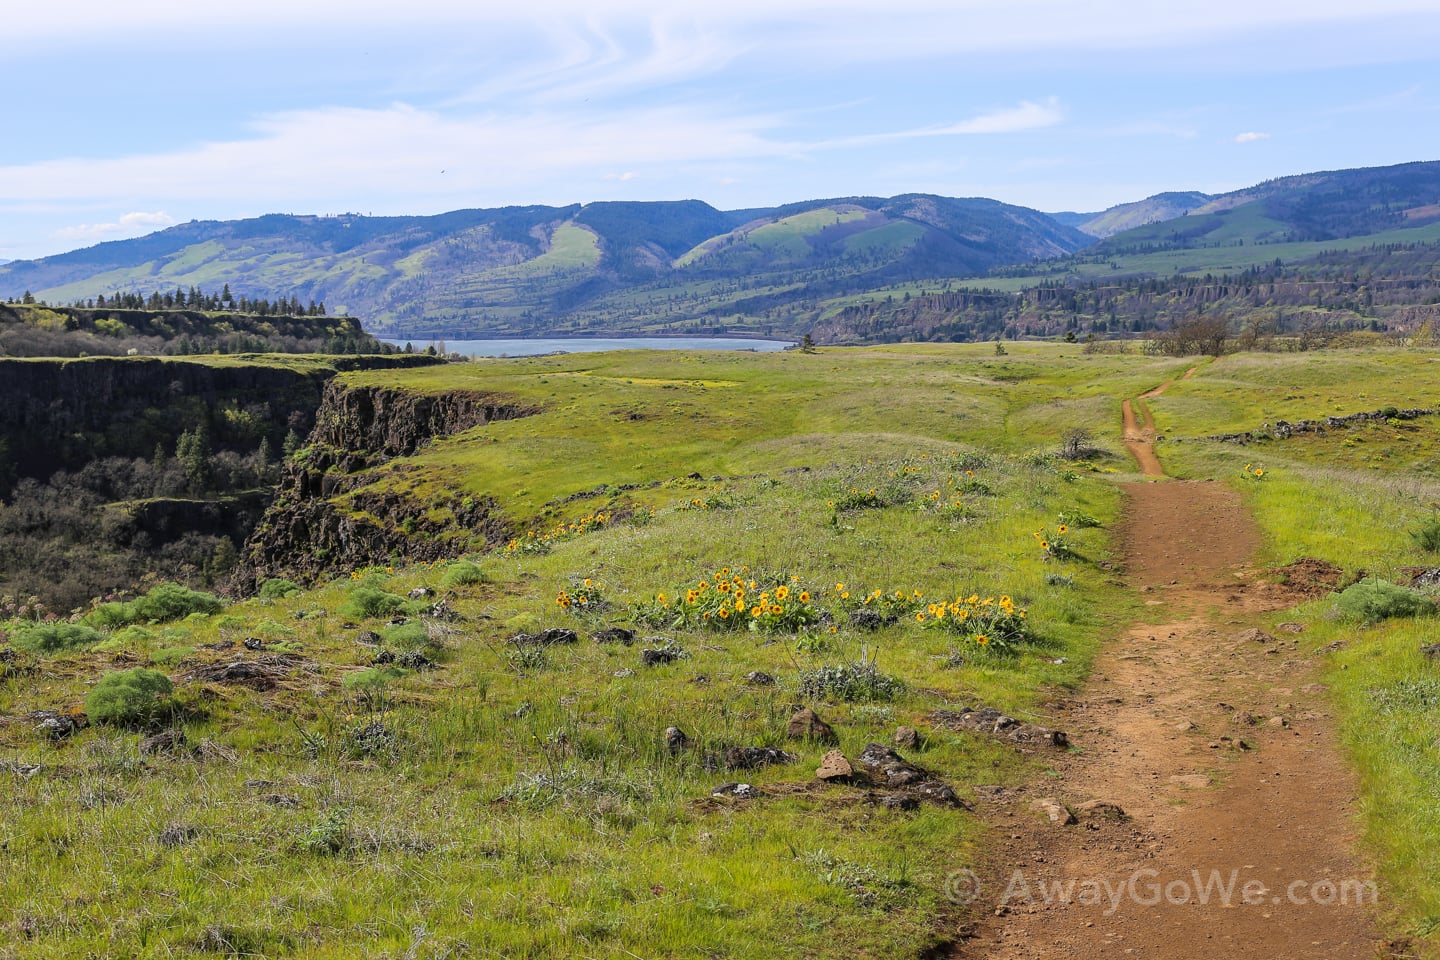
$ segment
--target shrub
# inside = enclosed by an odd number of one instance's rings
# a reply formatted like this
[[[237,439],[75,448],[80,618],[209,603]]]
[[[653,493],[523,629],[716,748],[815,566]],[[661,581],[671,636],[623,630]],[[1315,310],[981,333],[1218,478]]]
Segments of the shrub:
[[[448,587],[490,582],[490,578],[478,565],[471,561],[465,560],[458,560],[448,565],[442,578],[442,585]]]
[[[213,595],[189,589],[179,584],[170,583],[156,586],[146,594],[131,601],[102,604],[86,618],[88,622],[101,627],[117,627],[134,623],[175,621],[193,614],[209,615],[217,613],[223,608],[223,602]]]
[[[266,580],[260,585],[258,593],[261,598],[273,600],[284,599],[296,595],[301,592],[299,586],[291,580],[280,578],[271,578]]]
[[[396,614],[407,610],[407,601],[403,597],[370,586],[357,586],[351,590],[347,599],[338,609],[340,615],[354,619],[379,618]]]
[[[125,725],[145,723],[162,715],[165,705],[161,697],[167,697],[174,690],[171,682],[163,673],[145,668],[134,668],[109,674],[100,680],[85,698],[86,713],[92,722]]]
[[[11,635],[11,645],[17,649],[39,655],[49,655],[67,652],[96,644],[102,640],[102,635],[88,626],[64,623],[40,625],[20,629]]]
[[[1440,550],[1440,517],[1430,517],[1425,520],[1417,527],[1410,530],[1409,535],[1419,548],[1427,553],[1434,553]]]
[[[847,702],[872,702],[893,700],[905,690],[905,684],[900,679],[882,674],[871,660],[862,659],[848,664],[823,666],[811,671],[801,671],[799,678],[799,692],[802,697]]]
[[[1433,614],[1436,609],[1435,602],[1417,591],[1383,580],[1372,578],[1355,583],[1340,593],[1333,595],[1338,613],[1344,618],[1365,623],[1374,623],[1390,618]]]

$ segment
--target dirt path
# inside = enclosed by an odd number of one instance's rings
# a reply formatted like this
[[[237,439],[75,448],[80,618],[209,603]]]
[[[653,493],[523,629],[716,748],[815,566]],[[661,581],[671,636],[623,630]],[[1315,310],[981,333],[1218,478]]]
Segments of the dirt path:
[[[1125,575],[1155,614],[1117,638],[1097,660],[1094,676],[1075,700],[1051,704],[1053,724],[1066,728],[1079,751],[1055,756],[1051,778],[999,796],[981,807],[1001,843],[978,877],[983,919],[955,957],[1015,960],[1051,958],[1374,958],[1378,949],[1373,888],[1353,853],[1354,778],[1339,756],[1324,694],[1290,631],[1256,640],[1242,635],[1266,614],[1298,602],[1249,567],[1259,534],[1235,492],[1213,482],[1125,483],[1129,501],[1124,529]],[[1119,805],[1127,815],[1123,821],[1090,814],[1071,826],[1052,822],[1033,806],[1046,797],[1073,808],[1095,799]],[[1149,447],[1145,431],[1126,404],[1126,446]],[[1162,476],[1152,448],[1135,454],[1147,476]]]

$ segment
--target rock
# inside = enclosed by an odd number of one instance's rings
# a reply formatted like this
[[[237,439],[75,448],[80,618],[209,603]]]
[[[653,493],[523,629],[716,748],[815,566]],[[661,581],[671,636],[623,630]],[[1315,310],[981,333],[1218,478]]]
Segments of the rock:
[[[1256,628],[1250,628],[1234,636],[1234,640],[1241,642],[1253,642],[1263,644],[1269,644],[1274,642],[1274,637]]]
[[[1128,819],[1128,815],[1124,809],[1117,804],[1102,800],[1092,800],[1078,805],[1074,812],[1081,818],[1088,820],[1108,820],[1123,821]]]
[[[386,621],[385,626],[388,628],[392,628],[405,625],[409,623],[411,619],[402,616]]]
[[[1419,648],[1421,655],[1430,660],[1440,660],[1440,643],[1424,645]]]
[[[632,645],[635,639],[635,631],[622,627],[610,627],[597,632],[591,637],[595,642],[604,644],[617,643],[627,646]]]
[[[143,755],[167,754],[177,756],[193,752],[188,746],[188,738],[182,729],[176,728],[171,728],[142,739],[139,743],[139,752]]]
[[[190,825],[170,824],[163,829],[158,837],[158,842],[163,846],[170,848],[186,845],[199,836],[199,830],[195,827]]]
[[[435,592],[429,588],[421,586],[411,589],[407,595],[408,599],[413,600],[427,599],[435,596]]]
[[[857,764],[863,768],[870,781],[878,786],[903,787],[918,783],[931,778],[927,771],[907,761],[892,749],[877,743],[869,743],[857,759]]]
[[[1175,730],[1180,733],[1187,733],[1199,729],[1192,721],[1186,720],[1176,725]]]
[[[752,671],[744,676],[744,680],[750,684],[760,686],[769,686],[774,685],[776,681],[774,677],[767,673],[759,671]]]
[[[1277,715],[1272,717],[1267,721],[1267,725],[1274,728],[1287,728],[1290,726],[1289,722],[1285,717]]]
[[[848,781],[853,775],[855,770],[840,750],[832,750],[824,755],[816,772],[817,779],[827,782]]]
[[[691,738],[678,727],[670,726],[665,730],[664,737],[666,747],[669,753],[674,756],[688,749],[691,745]]]
[[[448,601],[442,599],[431,605],[428,610],[428,617],[433,620],[451,622],[462,619],[461,615],[450,607]]]
[[[911,749],[919,749],[921,742],[921,738],[919,733],[915,728],[907,726],[899,726],[893,738],[893,742],[896,747]]]
[[[991,707],[963,708],[955,711],[937,710],[932,712],[931,719],[937,726],[974,732],[1009,740],[1021,744],[1040,744],[1063,749],[1069,746],[1068,736],[1065,732],[1023,722],[1008,716]]]
[[[759,790],[747,783],[731,782],[720,785],[712,790],[711,796],[718,798],[729,797],[740,800],[756,799],[763,795]]]
[[[626,678],[635,676],[637,674],[634,670],[627,668],[623,668],[613,672],[612,676],[616,678]]]
[[[356,635],[355,640],[362,645],[373,646],[381,645],[382,639],[379,634],[373,631],[365,630]]]
[[[53,711],[46,710],[30,713],[28,718],[36,722],[36,730],[54,743],[68,738],[89,725],[88,718],[84,713],[77,711]]]
[[[254,637],[247,637],[242,641],[242,645],[245,649],[253,651],[262,651],[266,648],[266,644],[263,639]]]
[[[516,647],[529,646],[547,647],[552,645],[577,643],[578,635],[573,630],[562,628],[551,628],[533,634],[519,633],[508,640],[508,644]]]
[[[849,622],[851,626],[861,630],[872,631],[877,630],[890,623],[896,622],[896,618],[889,618],[873,610],[855,610],[850,613]]]
[[[723,760],[725,769],[753,769],[761,766],[787,764],[797,762],[799,757],[774,747],[732,747],[725,748]]]
[[[908,789],[908,795],[937,805],[973,809],[972,805],[960,799],[949,785],[939,780],[926,780],[914,785]]]
[[[1304,624],[1297,622],[1284,622],[1276,625],[1275,630],[1293,634],[1299,634],[1305,631],[1306,627]]]
[[[885,794],[869,793],[864,800],[868,803],[903,811],[912,811],[920,808],[920,797],[905,793]]]
[[[257,691],[267,691],[273,689],[288,676],[292,668],[301,664],[301,659],[288,653],[275,656],[263,657],[253,661],[236,660],[226,663],[216,663],[197,666],[185,674],[185,679],[195,682],[205,682],[248,687]]]
[[[641,662],[643,666],[652,667],[671,663],[686,657],[686,652],[681,648],[668,641],[664,646],[642,649],[641,654]],[[659,639],[661,638],[647,638],[647,640]]]
[[[804,708],[793,714],[787,724],[787,738],[813,740],[826,743],[838,743],[838,737],[833,729],[826,723],[811,708]]]
[[[1078,822],[1073,813],[1066,807],[1053,798],[1041,798],[1030,801],[1031,808],[1045,815],[1050,822],[1065,825],[1072,825]]]
[[[413,650],[396,653],[389,650],[385,650],[376,655],[372,660],[372,665],[392,665],[405,669],[420,671],[437,668],[438,664],[420,650]]]

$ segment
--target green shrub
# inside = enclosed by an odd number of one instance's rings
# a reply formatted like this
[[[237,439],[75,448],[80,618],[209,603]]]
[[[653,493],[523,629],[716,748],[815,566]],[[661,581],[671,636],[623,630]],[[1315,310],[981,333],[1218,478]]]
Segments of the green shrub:
[[[142,724],[156,718],[163,713],[166,705],[162,699],[173,691],[173,684],[164,674],[144,667],[109,673],[94,686],[85,698],[86,713],[92,722],[122,725]]]
[[[87,622],[99,627],[116,627],[137,623],[174,621],[195,614],[208,616],[219,612],[224,606],[220,599],[211,594],[191,590],[179,584],[170,583],[156,586],[146,594],[131,601],[102,604],[86,618]]]
[[[49,655],[67,652],[96,644],[103,639],[102,635],[90,627],[76,624],[61,623],[40,625],[24,628],[11,635],[11,645],[17,649],[39,655]]]
[[[1425,520],[1417,527],[1410,530],[1409,535],[1419,548],[1427,553],[1434,553],[1440,550],[1440,517],[1430,517]]]
[[[337,610],[340,615],[353,619],[377,618],[390,616],[407,611],[409,604],[403,597],[370,586],[358,586],[351,590],[347,599]]]
[[[864,659],[847,664],[822,666],[818,669],[800,672],[799,691],[801,697],[841,702],[869,702],[893,700],[905,690],[905,683],[899,679],[880,673],[872,661]]]
[[[458,560],[448,565],[442,578],[442,585],[448,587],[490,582],[490,577],[474,562],[466,560]]]
[[[1382,580],[1373,578],[1355,583],[1339,594],[1333,594],[1337,611],[1343,618],[1364,623],[1374,623],[1390,618],[1433,614],[1436,609],[1435,603],[1429,598],[1415,590]]]
[[[412,621],[404,624],[383,628],[380,632],[383,639],[389,645],[404,650],[422,649],[431,646],[429,633],[424,624],[419,622]]]
[[[298,594],[302,591],[297,584],[290,580],[282,578],[270,578],[261,583],[258,593],[261,598],[273,600],[284,599]]]

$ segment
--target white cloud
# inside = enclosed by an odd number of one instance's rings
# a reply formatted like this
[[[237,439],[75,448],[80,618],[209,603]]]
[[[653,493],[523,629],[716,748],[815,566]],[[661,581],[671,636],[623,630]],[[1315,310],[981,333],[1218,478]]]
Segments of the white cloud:
[[[1057,98],[1051,96],[1042,103],[1023,101],[1015,107],[998,109],[952,124],[831,139],[810,144],[809,149],[836,149],[931,137],[980,135],[1014,133],[1054,126],[1065,118]]]
[[[627,182],[636,179],[638,175],[635,171],[627,171],[619,173],[608,173],[604,175],[602,179],[609,181],[614,181]]]
[[[151,212],[132,212],[121,215],[116,221],[76,225],[55,230],[50,236],[54,239],[72,242],[95,243],[110,239],[134,237],[173,225],[178,221],[163,211]]]
[[[1233,143],[1242,144],[1265,140],[1271,138],[1271,134],[1263,132],[1257,132],[1252,131],[1240,133],[1233,138]]]

